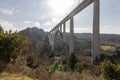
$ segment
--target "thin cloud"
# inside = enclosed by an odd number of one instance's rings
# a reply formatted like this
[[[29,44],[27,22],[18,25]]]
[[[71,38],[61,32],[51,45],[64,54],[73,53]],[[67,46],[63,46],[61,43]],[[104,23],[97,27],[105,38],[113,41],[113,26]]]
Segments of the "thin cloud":
[[[92,32],[91,28],[87,27],[83,27],[85,28],[81,27],[83,28],[79,27],[75,28],[77,27],[74,28],[74,33],[92,33]],[[66,32],[70,32],[70,28],[68,27],[66,27]]]
[[[57,23],[61,21],[57,18],[52,18],[52,23],[58,24]]]
[[[44,25],[48,27],[49,26],[51,26],[51,22],[46,22]]]
[[[32,22],[27,20],[22,22],[25,24],[30,24]]]
[[[0,8],[0,13],[6,15],[13,15],[15,13],[19,12],[19,10],[15,10],[14,8],[7,9],[9,8]]]
[[[14,23],[6,21],[1,20],[0,23],[4,30],[7,31],[12,30],[13,32],[17,30],[17,31],[21,30],[23,29],[21,29],[16,26],[15,25]]]
[[[34,25],[36,27],[40,27],[40,23],[39,22],[35,22]]]
[[[92,29],[88,27],[84,27],[80,28],[82,27],[78,28],[79,27],[75,28],[74,27],[74,32],[77,33],[92,33]]]
[[[111,33],[114,34],[120,34],[120,31],[119,26],[105,25],[107,26],[101,26],[100,29],[100,33],[104,33],[111,34]],[[114,29],[113,30],[113,28],[114,28]]]
[[[52,18],[51,21],[46,22],[44,25],[47,26],[55,27],[55,25],[57,25],[60,21],[60,19],[58,18]]]

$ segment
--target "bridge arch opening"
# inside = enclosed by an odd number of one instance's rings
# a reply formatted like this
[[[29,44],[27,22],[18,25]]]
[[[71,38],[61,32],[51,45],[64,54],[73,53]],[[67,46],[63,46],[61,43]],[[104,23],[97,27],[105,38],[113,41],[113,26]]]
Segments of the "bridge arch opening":
[[[60,31],[58,31],[55,33],[54,40],[54,54],[57,55],[59,54],[60,55],[64,53],[64,48],[63,35]]]

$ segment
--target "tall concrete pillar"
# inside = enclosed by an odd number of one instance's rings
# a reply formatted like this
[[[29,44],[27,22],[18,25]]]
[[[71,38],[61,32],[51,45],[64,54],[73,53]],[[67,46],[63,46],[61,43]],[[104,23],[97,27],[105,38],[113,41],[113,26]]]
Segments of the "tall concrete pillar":
[[[62,25],[60,25],[60,31],[62,34]]]
[[[66,38],[66,24],[64,22],[63,27],[63,41],[65,44]]]
[[[51,38],[52,36],[52,42],[51,40],[52,43],[52,47],[51,45],[52,51],[53,53],[54,51],[54,34],[56,33],[52,34]]]
[[[66,23],[64,21],[63,26],[63,39],[64,47],[64,51],[66,56],[66,58],[68,54],[66,53],[68,53],[66,43]]]
[[[71,17],[70,22],[70,43],[69,52],[70,54],[74,52],[74,22],[73,17]]]
[[[99,0],[93,0],[94,4],[94,7],[93,12],[94,10],[93,15],[93,33],[92,40],[93,38],[92,43],[92,63],[95,63],[95,61],[97,58],[98,60],[100,55],[99,50],[99,11],[100,13],[99,4]]]
[[[52,30],[53,35],[54,34],[54,30]]]
[[[57,28],[55,28],[55,32],[54,35],[57,31]]]
[[[52,30],[50,33],[52,34]]]
[[[59,31],[59,27],[57,27],[57,31]]]
[[[57,29],[55,26],[55,31],[56,33]]]
[[[58,28],[58,31],[60,31],[59,25],[57,28]]]

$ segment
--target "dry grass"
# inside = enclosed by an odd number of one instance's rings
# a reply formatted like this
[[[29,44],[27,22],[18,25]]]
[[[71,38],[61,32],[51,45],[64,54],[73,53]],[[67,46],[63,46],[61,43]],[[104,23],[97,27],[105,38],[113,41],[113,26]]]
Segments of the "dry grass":
[[[0,76],[0,80],[37,80],[35,79],[42,80],[105,80],[101,77],[99,77],[92,74],[88,71],[84,71],[81,73],[77,72],[73,71],[75,72],[67,71],[68,72],[62,71],[56,71],[52,70],[53,68],[53,67],[50,63],[49,65],[50,61],[49,63],[50,59],[49,61],[47,57],[46,60],[45,58],[41,60],[45,60],[43,62],[45,62],[44,64],[42,63],[39,65],[40,66],[34,69],[30,68],[25,65],[26,63],[24,57],[22,57],[22,60],[20,59],[17,60],[16,63],[12,64],[8,64],[6,67],[5,69],[4,67],[4,72],[2,72]]]
[[[19,67],[16,65],[9,64],[5,70],[6,73],[3,72],[0,77],[0,80],[34,80],[38,79],[39,80],[105,80],[101,77],[99,77],[90,73],[89,71],[84,71],[81,73],[77,72],[73,72],[67,71],[69,72],[59,71],[54,71],[50,73],[49,74],[49,69],[47,69],[51,67],[49,66],[50,67],[44,66],[40,66],[35,69],[32,69],[25,66],[19,66]],[[22,75],[27,75],[25,76],[24,76]],[[20,74],[15,74],[18,73]],[[25,77],[27,76],[28,76],[29,77]],[[36,78],[36,79],[32,79],[35,78]]]
[[[4,73],[0,74],[0,80],[36,80],[38,79],[31,78],[26,76],[19,73],[14,73],[2,72]]]

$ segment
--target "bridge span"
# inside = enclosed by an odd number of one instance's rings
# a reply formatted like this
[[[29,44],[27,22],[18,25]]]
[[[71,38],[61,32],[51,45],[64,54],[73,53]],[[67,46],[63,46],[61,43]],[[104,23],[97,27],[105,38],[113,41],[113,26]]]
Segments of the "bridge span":
[[[93,29],[92,44],[92,57],[91,62],[94,63],[97,58],[98,60],[100,56],[99,49],[99,22],[100,18],[99,20],[100,12],[100,0],[84,0],[73,10],[61,21],[49,32],[49,40],[52,47],[52,51],[54,51],[54,46],[55,46],[54,44],[55,40],[55,36],[58,36],[56,35],[58,32],[62,33],[63,37],[62,36],[63,40],[63,43],[66,43],[66,39],[65,41],[66,37],[65,35],[66,33],[66,23],[69,19],[70,21],[70,37],[69,50],[69,54],[74,53],[74,16],[84,9],[92,3],[93,3]]]

